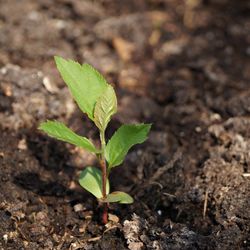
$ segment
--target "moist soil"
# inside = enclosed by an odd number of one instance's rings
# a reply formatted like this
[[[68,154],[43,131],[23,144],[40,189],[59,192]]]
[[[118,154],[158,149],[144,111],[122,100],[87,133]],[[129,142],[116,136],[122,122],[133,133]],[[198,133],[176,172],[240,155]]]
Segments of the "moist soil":
[[[196,1],[164,0],[134,1],[95,1],[63,0],[59,1],[1,0],[0,5],[0,145],[0,249],[133,249],[250,249],[250,32],[250,6],[248,1],[212,0]],[[83,150],[50,138],[36,130],[39,123],[48,119],[56,119],[64,122],[74,130],[98,143],[98,132],[76,106],[56,69],[53,59],[54,54],[92,64],[113,84],[117,92],[119,103],[119,112],[114,118],[107,132],[109,138],[122,123],[146,122],[153,123],[152,130],[146,143],[135,147],[131,150],[122,166],[115,168],[110,177],[112,190],[121,190],[130,193],[136,201],[131,205],[110,205],[109,223],[104,226],[100,220],[102,208],[95,199],[78,185],[79,174],[85,166],[97,164],[95,158]]]

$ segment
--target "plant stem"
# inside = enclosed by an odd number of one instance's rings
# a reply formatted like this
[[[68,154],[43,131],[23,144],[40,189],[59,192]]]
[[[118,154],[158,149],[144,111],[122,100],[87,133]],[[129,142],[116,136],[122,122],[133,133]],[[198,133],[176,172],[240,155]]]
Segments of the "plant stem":
[[[107,173],[107,168],[106,164],[105,155],[104,154],[106,145],[105,138],[105,131],[100,131],[101,148],[101,152],[100,163],[102,174],[102,192],[103,198],[106,198],[106,191]],[[108,204],[106,203],[103,204],[103,209],[102,220],[104,224],[107,224],[108,222]]]

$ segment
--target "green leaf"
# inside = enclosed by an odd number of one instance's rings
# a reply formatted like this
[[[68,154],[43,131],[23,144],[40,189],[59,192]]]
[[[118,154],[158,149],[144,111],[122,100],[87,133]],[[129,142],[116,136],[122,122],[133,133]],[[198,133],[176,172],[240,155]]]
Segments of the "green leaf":
[[[101,199],[102,202],[110,203],[117,202],[123,204],[129,204],[133,203],[133,198],[128,194],[124,192],[118,191],[114,191],[116,192],[113,192],[107,195],[108,196],[104,199]]]
[[[87,167],[81,172],[79,180],[80,185],[89,192],[93,194],[95,197],[99,199],[103,197],[102,194],[102,177],[101,170],[97,168],[88,166],[90,167]],[[109,190],[110,188],[108,179],[107,178],[106,189],[107,194],[109,194]]]
[[[106,89],[103,93],[98,99],[94,110],[94,121],[96,125],[100,130],[105,131],[106,128],[111,118],[111,116],[117,112],[117,100],[115,92],[112,86],[110,85],[108,85]]]
[[[151,124],[139,124],[137,125],[122,125],[116,132],[109,141],[106,147],[105,152],[105,157],[109,165],[109,169],[118,165],[122,163],[126,155],[131,147],[136,144],[143,143],[147,138],[148,133],[151,127]]]
[[[92,120],[94,120],[94,108],[97,100],[101,95],[107,87],[107,83],[101,74],[97,71],[91,66],[87,64],[80,65],[80,64],[71,60],[66,60],[60,57],[56,56],[55,61],[58,69],[63,79],[69,88],[72,95],[81,110],[85,113],[87,113],[88,117]]]
[[[98,151],[95,147],[91,141],[84,137],[80,136],[75,133],[70,129],[63,124],[63,123],[55,121],[49,121],[41,123],[38,129],[42,130],[50,136],[59,140],[70,143],[77,146],[81,147],[91,152],[95,153],[99,152]]]

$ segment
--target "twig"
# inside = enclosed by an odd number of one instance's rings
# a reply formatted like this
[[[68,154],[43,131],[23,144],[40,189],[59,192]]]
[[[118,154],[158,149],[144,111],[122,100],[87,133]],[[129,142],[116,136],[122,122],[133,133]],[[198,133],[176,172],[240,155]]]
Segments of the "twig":
[[[242,176],[245,177],[250,177],[250,173],[243,173]]]
[[[208,199],[208,190],[206,190],[205,195],[205,197],[203,209],[203,218],[205,218],[207,209]]]

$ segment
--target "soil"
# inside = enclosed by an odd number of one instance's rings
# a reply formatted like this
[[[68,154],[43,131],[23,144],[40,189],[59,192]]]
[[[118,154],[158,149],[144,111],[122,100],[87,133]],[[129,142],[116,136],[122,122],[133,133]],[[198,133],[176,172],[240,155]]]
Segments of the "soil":
[[[33,0],[0,0],[0,185],[0,249],[135,249],[250,249],[250,50],[250,1],[210,0],[193,1],[171,0],[127,1]],[[47,119],[56,119],[62,121],[79,133],[98,141],[97,131],[76,106],[60,77],[53,62],[54,54],[92,64],[114,85],[118,95],[119,110],[106,134],[110,137],[121,123],[146,122],[154,123],[147,143],[133,148],[122,166],[115,168],[111,176],[111,189],[129,192],[136,201],[131,205],[110,205],[110,222],[105,226],[100,222],[101,207],[94,198],[79,186],[78,177],[81,170],[88,165],[97,164],[94,157],[82,150],[47,137],[36,129],[39,123]]]

